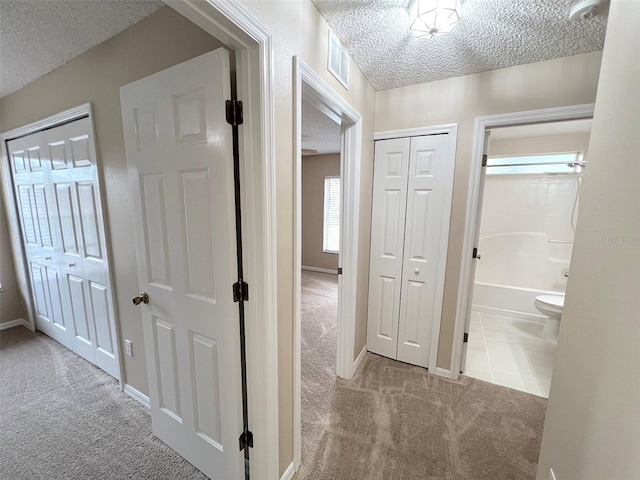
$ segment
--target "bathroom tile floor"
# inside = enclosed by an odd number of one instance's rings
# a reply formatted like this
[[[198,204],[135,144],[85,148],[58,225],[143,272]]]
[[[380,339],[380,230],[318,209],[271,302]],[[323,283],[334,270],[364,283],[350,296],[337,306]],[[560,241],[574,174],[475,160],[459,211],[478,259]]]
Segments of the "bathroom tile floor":
[[[548,398],[556,347],[554,343],[544,340],[541,335],[544,324],[473,311],[470,326],[465,375],[478,379]]]

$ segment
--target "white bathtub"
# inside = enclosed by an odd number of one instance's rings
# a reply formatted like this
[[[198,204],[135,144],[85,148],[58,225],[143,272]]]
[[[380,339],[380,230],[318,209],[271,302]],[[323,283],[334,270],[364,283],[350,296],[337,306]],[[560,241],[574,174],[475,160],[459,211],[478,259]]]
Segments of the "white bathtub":
[[[547,294],[554,294],[558,296],[559,292],[529,289],[503,285],[483,283],[475,283],[473,295],[473,310],[486,313],[537,322],[544,323],[546,319],[534,306],[534,301],[537,296]]]
[[[547,234],[535,232],[517,232],[484,236],[480,239],[479,252],[482,258],[477,262],[473,302],[473,308],[478,311],[534,321],[546,320],[534,307],[535,296],[546,294],[562,294],[566,288],[566,279],[565,274],[569,269],[572,245],[566,244],[550,243]]]

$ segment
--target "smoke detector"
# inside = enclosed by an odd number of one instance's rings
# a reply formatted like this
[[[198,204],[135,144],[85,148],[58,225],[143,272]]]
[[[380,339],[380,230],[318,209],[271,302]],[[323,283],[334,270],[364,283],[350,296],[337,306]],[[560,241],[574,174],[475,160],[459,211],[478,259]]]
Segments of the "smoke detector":
[[[587,20],[592,18],[600,14],[606,14],[609,6],[609,0],[583,0],[574,5],[569,14],[569,19],[574,21]]]

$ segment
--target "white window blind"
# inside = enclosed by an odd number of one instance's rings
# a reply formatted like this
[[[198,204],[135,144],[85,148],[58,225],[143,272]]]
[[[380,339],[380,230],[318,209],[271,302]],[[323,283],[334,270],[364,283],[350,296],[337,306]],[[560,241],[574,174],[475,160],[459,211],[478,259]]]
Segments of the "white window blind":
[[[341,208],[340,203],[341,199],[340,188],[340,177],[325,177],[324,184],[324,204],[323,227],[323,251],[327,253],[338,253],[340,240],[340,214]]]

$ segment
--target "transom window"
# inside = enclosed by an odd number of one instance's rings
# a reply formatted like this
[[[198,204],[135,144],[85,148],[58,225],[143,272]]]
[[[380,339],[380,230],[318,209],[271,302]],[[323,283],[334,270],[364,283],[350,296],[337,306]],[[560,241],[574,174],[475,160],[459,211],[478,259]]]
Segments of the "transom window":
[[[489,157],[487,161],[487,175],[510,174],[534,174],[557,173],[578,173],[582,171],[584,167],[582,160],[583,156],[580,152],[570,152],[566,153],[545,154],[531,155],[501,156]]]

